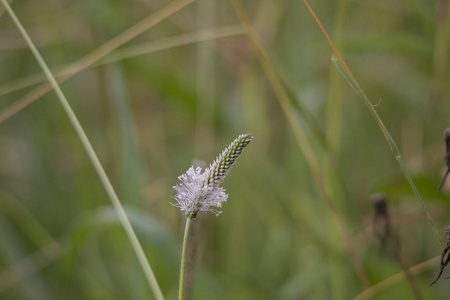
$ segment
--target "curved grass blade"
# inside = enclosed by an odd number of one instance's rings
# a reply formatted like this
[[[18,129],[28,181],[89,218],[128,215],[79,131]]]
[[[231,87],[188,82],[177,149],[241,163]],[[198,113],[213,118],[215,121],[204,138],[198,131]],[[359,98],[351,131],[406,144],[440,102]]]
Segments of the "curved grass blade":
[[[412,189],[423,211],[424,212],[436,239],[438,242],[442,251],[444,248],[444,244],[437,230],[433,220],[426,207],[424,202],[413,181],[402,159],[399,151],[394,140],[387,129],[370,101],[358,84],[357,82],[341,55],[312,9],[307,0],[303,0],[304,3],[313,17],[333,49],[337,57],[333,56],[332,59],[333,62],[341,73],[358,95],[362,98],[364,103],[376,121],[385,137],[400,167]]]
[[[20,32],[32,52],[47,78],[51,86],[54,90],[58,98],[80,139],[110,199],[118,215],[142,268],[150,286],[158,300],[164,299],[161,290],[148,260],[130,222],[122,205],[98,157],[89,140],[65,96],[47,65],[26,31],[6,0],[1,0],[7,12]]]
[[[374,107],[366,95],[352,75],[348,71],[344,66],[340,60],[338,60],[334,55],[331,59],[341,73],[358,95],[362,98],[364,103],[372,115],[379,126],[387,141],[403,173],[412,189],[415,196],[418,201],[437,240],[442,250],[444,249],[444,244],[440,237],[433,220],[427,209],[425,204],[410,175],[401,157],[401,155],[395,142],[391,135],[387,129],[376,111]]]
[[[102,45],[90,53],[62,70],[61,71],[61,77],[56,81],[60,84],[98,61],[116,49],[142,33],[170,16],[194,1],[195,0],[176,0],[167,5],[160,10],[144,19]],[[0,123],[5,121],[44,95],[52,90],[52,85],[45,83],[37,87],[15,102],[8,106],[0,112]],[[36,80],[31,77],[31,81]]]
[[[355,300],[360,300],[371,299],[378,293],[400,282],[406,278],[405,272],[401,271],[375,284],[358,295],[352,299]],[[420,274],[430,269],[440,262],[441,254],[416,265],[409,267],[408,270],[411,274],[416,275]]]
[[[329,209],[340,233],[356,274],[363,287],[368,287],[370,282],[361,262],[357,252],[344,221],[337,208],[335,196],[329,183],[326,179],[326,175],[322,169],[317,154],[314,150],[305,130],[300,124],[294,114],[291,102],[288,97],[286,90],[280,80],[272,64],[268,55],[255,34],[248,15],[240,0],[230,0],[231,3],[239,19],[246,29],[250,41],[253,46],[256,56],[260,62],[263,69],[266,74],[282,110],[285,115],[288,122],[292,129],[298,143],[324,198],[325,202]]]
[[[158,40],[146,42],[119,49],[112,52],[103,58],[88,66],[86,69],[108,64],[148,54],[183,46],[217,39],[230,37],[245,34],[245,30],[239,25],[231,25],[197,31],[164,38]],[[42,73],[37,73],[12,81],[0,85],[0,96],[6,95],[25,88],[44,82],[46,79]],[[65,76],[69,75],[68,71],[72,69],[74,64],[79,63],[83,58],[70,64],[52,68],[51,71],[58,80],[64,80]]]

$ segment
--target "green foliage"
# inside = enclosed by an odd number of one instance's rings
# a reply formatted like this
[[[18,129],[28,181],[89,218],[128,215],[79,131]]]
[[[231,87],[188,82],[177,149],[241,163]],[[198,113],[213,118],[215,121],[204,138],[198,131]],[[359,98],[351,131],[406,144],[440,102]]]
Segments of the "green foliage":
[[[239,133],[251,132],[255,139],[224,184],[230,196],[219,219],[212,214],[199,215],[196,240],[197,254],[193,299],[352,299],[365,289],[358,280],[346,247],[320,188],[246,36],[241,34],[178,46],[86,69],[61,86],[93,145],[124,206],[166,298],[176,300],[184,216],[169,204],[177,179],[196,159],[208,162]],[[122,227],[76,135],[52,92],[0,123],[0,299],[152,299],[152,293]],[[362,102],[344,80],[335,77],[331,49],[301,1],[244,1],[253,25],[289,97],[293,115],[304,130],[336,202],[336,206],[372,286],[402,271],[392,245],[382,249],[371,230],[373,212],[369,198],[375,191],[387,194],[392,230],[406,264],[412,267],[440,255],[440,248],[419,205],[380,130]],[[385,0],[374,2],[326,1],[310,3],[331,37],[339,37],[338,46],[363,91],[376,107],[379,116],[395,140],[404,163],[440,233],[449,225],[449,188],[437,191],[445,167],[442,131],[449,125],[450,97],[450,48],[448,11],[445,19],[434,14],[440,1],[417,0],[400,3]],[[169,3],[165,1],[42,1],[14,1],[11,5],[52,69],[72,63]],[[7,88],[41,71],[6,13],[0,17],[0,114],[34,88],[36,84],[9,92]],[[116,50],[195,31],[202,6],[208,0],[198,0]],[[432,289],[427,287],[440,269],[436,259],[414,275],[415,283],[425,299],[447,299],[450,290],[443,277]],[[412,299],[413,295],[407,281],[402,276],[377,290],[377,299]],[[217,1],[213,21],[201,28],[217,28],[240,23],[228,1]]]

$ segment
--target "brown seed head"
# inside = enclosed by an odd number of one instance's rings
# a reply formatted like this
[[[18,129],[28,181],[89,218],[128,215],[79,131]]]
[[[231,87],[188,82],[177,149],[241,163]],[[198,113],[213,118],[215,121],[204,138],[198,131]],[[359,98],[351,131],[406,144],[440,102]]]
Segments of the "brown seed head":
[[[444,140],[446,141],[450,139],[450,126],[448,129],[447,127],[444,131]]]
[[[389,216],[388,212],[387,199],[385,195],[381,193],[376,193],[378,194],[374,194],[369,198],[374,208],[374,212],[372,222],[372,231],[374,235],[379,241],[382,248],[384,248],[390,236],[390,223]]]
[[[374,208],[375,217],[376,216],[383,216],[387,215],[387,200],[385,195],[381,193],[376,193],[378,194],[373,194],[370,198],[370,200]]]
[[[445,161],[447,167],[450,168],[450,128],[446,128],[444,131],[444,139],[446,146],[446,153],[444,157],[444,161]]]

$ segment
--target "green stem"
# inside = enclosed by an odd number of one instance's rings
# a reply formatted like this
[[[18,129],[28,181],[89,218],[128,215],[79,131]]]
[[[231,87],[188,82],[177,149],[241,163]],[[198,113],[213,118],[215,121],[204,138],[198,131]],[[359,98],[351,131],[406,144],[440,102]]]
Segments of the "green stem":
[[[433,232],[436,239],[440,246],[441,250],[445,249],[444,248],[444,244],[440,237],[439,233],[433,220],[424,202],[411,177],[402,159],[398,148],[394,140],[382,121],[374,107],[374,106],[370,101],[359,85],[349,72],[345,68],[341,61],[333,56],[332,61],[358,95],[363,99],[364,103],[372,115],[379,126],[387,141],[401,169],[421,207]]]
[[[156,299],[160,300],[164,299],[163,295],[147,258],[122,205],[99,159],[88,138],[65,96],[47,65],[19,20],[9,5],[6,0],[0,0],[16,26],[22,35],[55,92],[80,139],[111,201],[134,250],[150,286],[154,294]]]
[[[185,275],[186,269],[186,260],[188,245],[190,229],[192,220],[192,216],[188,216],[186,222],[184,235],[182,253],[180,271],[179,291],[179,295],[178,300],[183,300],[184,294]]]

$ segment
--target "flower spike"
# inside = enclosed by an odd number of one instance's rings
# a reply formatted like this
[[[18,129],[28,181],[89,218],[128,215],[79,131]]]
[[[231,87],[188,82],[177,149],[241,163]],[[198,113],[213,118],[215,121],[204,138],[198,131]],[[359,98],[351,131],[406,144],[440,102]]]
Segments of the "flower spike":
[[[216,159],[209,167],[203,170],[199,167],[195,168],[191,166],[186,173],[179,177],[181,183],[173,187],[177,193],[173,198],[178,202],[173,205],[186,212],[188,217],[194,218],[199,211],[211,211],[217,215],[222,212],[210,207],[215,207],[220,208],[223,202],[227,200],[228,196],[223,188],[219,186],[224,180],[240,155],[253,138],[250,134],[242,134],[231,143]]]
[[[242,134],[231,143],[216,159],[209,167],[208,185],[212,186],[214,185],[218,185],[223,182],[226,177],[240,155],[253,138],[250,134]]]

